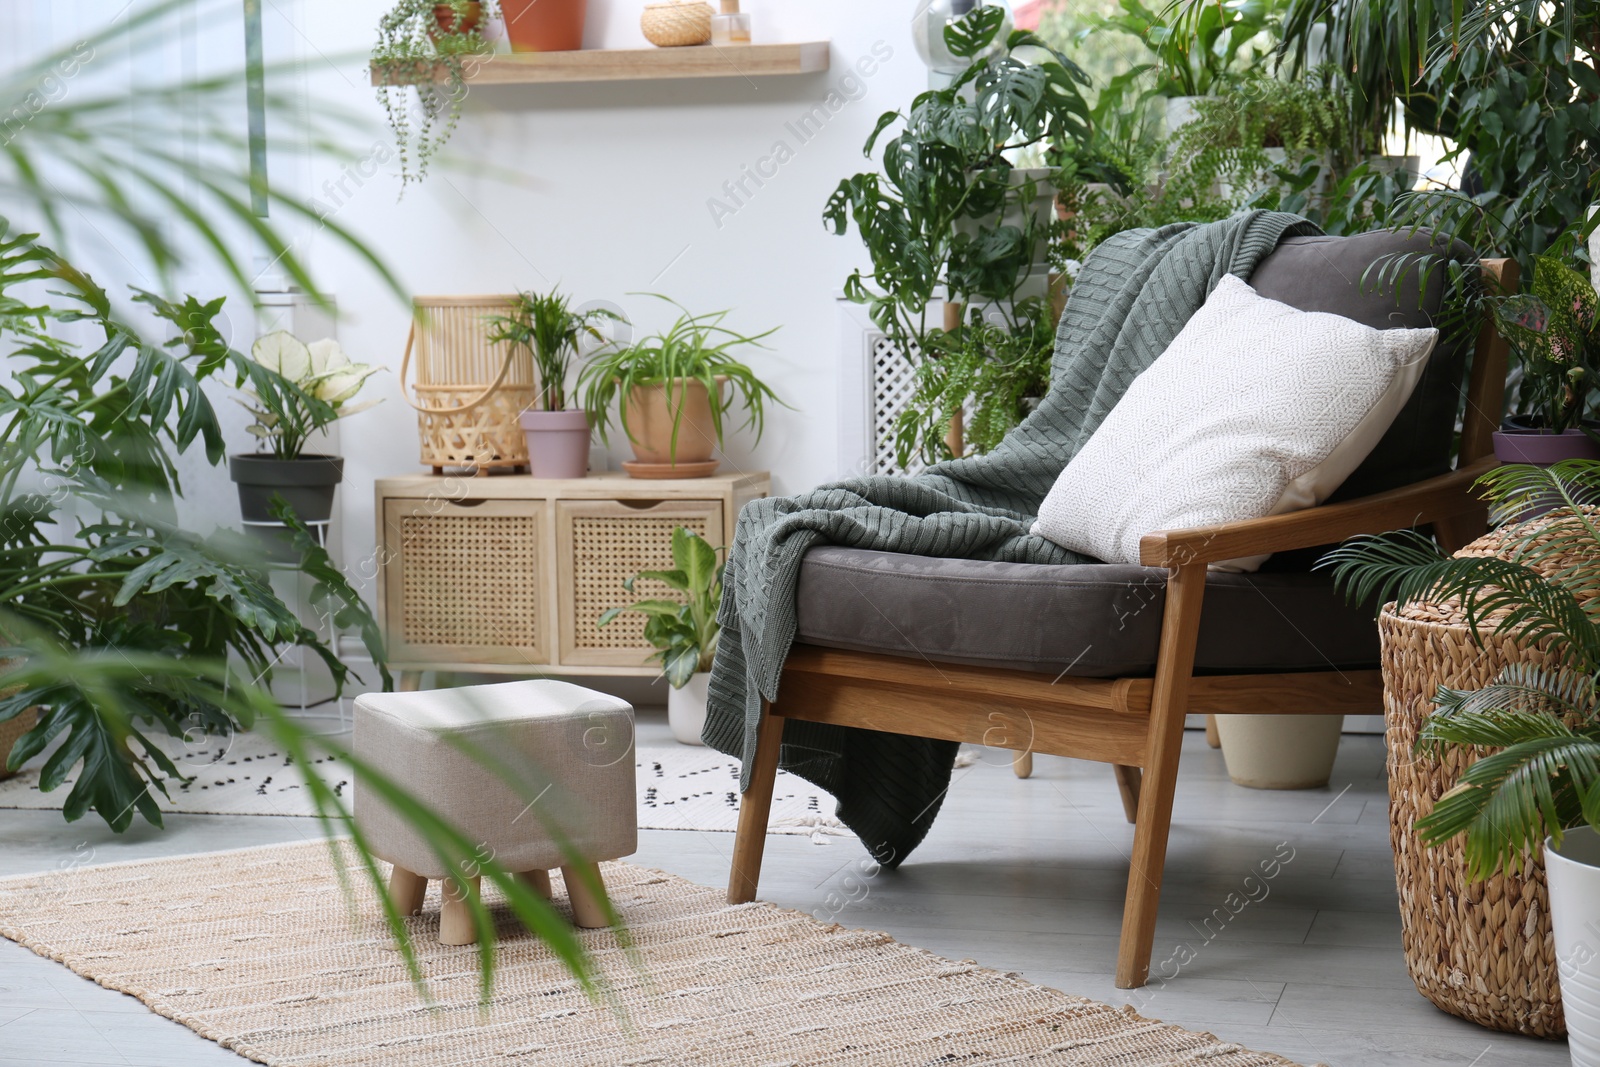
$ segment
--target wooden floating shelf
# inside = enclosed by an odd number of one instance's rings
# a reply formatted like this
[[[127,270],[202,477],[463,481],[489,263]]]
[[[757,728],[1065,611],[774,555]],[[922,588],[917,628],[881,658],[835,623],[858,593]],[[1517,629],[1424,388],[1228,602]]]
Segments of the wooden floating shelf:
[[[759,44],[722,47],[704,46],[638,49],[496,54],[467,60],[467,83],[483,85],[591,82],[654,79],[754,77],[808,74],[827,71],[831,65],[829,41],[780,44]],[[385,80],[378,67],[372,71],[373,85],[401,84]],[[447,81],[447,74],[441,66],[434,75],[437,82]]]

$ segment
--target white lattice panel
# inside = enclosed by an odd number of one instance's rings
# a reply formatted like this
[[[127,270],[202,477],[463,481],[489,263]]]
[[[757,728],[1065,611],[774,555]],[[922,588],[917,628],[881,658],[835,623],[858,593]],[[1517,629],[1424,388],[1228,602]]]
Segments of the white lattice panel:
[[[911,400],[915,387],[915,367],[895,343],[882,334],[875,333],[868,336],[868,350],[871,355],[873,388],[871,474],[909,474],[920,470],[924,464],[914,456],[908,469],[900,467],[896,461],[895,424],[899,414]]]

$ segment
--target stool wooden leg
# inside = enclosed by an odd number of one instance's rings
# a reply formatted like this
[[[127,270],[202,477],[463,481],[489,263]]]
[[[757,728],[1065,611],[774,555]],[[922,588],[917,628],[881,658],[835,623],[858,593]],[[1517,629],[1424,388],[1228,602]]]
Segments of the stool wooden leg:
[[[599,898],[592,891],[588,882],[584,880],[586,875],[603,885],[597,864],[590,862],[581,867],[565,866],[561,868],[573,914],[574,922],[579,928],[590,929],[604,928],[609,924]]]
[[[519,879],[529,888],[542,896],[547,900],[551,899],[552,893],[551,883],[548,871],[540,869],[518,873]]]
[[[390,897],[401,915],[415,915],[421,911],[426,893],[428,880],[397,865],[392,870],[389,886]]]
[[[1013,770],[1016,777],[1020,779],[1028,779],[1033,772],[1033,753],[1029,751],[1015,753],[1013,764]]]
[[[441,881],[443,901],[439,938],[441,945],[465,945],[474,943],[477,939],[477,932],[473,922],[471,911],[466,902],[468,897],[454,879],[447,877]],[[481,878],[474,876],[470,880],[472,892],[478,892]]]
[[[1214,749],[1220,748],[1220,737],[1217,726],[1216,717],[1214,714],[1207,714],[1205,722],[1205,733],[1208,746]]]

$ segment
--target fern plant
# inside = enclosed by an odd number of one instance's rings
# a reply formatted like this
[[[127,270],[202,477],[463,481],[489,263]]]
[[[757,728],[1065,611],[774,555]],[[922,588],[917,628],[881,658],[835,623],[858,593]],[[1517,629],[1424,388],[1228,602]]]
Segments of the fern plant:
[[[953,457],[945,437],[955,415],[963,414],[967,454],[990,452],[1029,412],[1028,401],[1040,399],[1048,389],[1054,344],[1054,330],[1046,301],[1035,299],[1019,302],[1010,321],[992,321],[979,307],[970,310],[970,321],[960,331],[930,335],[926,357],[916,365],[914,393],[895,421],[897,462],[905,469],[914,456],[928,463]]]
[[[1400,602],[1458,600],[1478,641],[1486,628],[1551,653],[1555,667],[1520,664],[1509,667],[1490,686],[1471,692],[1442,688],[1418,741],[1425,753],[1463,747],[1487,750],[1416,825],[1421,840],[1433,846],[1462,836],[1469,877],[1482,880],[1502,869],[1519,871],[1547,835],[1559,842],[1565,830],[1584,824],[1600,830],[1600,461],[1569,460],[1549,468],[1505,465],[1486,474],[1479,484],[1494,508],[1511,514],[1558,505],[1540,519],[1507,527],[1509,553],[1503,557],[1444,557],[1430,539],[1414,532],[1356,539],[1325,558],[1351,599],[1393,598]]]

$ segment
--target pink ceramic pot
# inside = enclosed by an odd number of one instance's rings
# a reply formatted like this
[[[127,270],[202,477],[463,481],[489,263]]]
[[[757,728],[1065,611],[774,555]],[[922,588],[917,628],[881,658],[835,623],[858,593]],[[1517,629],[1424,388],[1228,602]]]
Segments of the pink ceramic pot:
[[[1535,430],[1500,430],[1493,435],[1495,456],[1504,463],[1528,464],[1538,466],[1549,466],[1567,459],[1600,459],[1600,444],[1581,430],[1569,429],[1559,434]]]
[[[583,410],[547,412],[530,410],[521,413],[519,421],[526,437],[532,476],[540,478],[584,478],[587,474],[591,432],[586,414]]]

